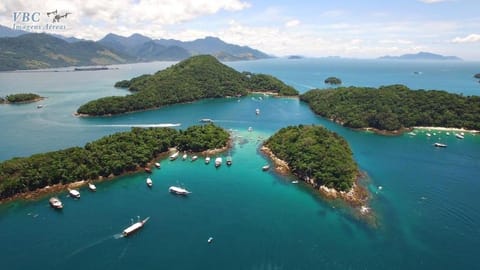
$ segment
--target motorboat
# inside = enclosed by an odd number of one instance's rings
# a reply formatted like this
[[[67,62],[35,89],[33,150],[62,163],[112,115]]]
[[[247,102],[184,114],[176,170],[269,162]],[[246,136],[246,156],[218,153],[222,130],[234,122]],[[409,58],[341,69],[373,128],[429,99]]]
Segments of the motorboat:
[[[200,122],[203,123],[213,123],[214,121],[213,120],[208,118],[203,118],[205,119],[200,119]]]
[[[51,197],[49,200],[49,204],[50,204],[52,208],[57,209],[62,209],[63,207],[63,205],[61,201],[56,197]]]
[[[196,155],[192,156],[191,160],[192,162],[197,160],[199,158],[197,157],[199,156]]]
[[[260,113],[260,109],[257,108],[255,111],[256,115],[259,115]]]
[[[37,109],[40,109],[44,107],[44,105],[40,104],[41,105],[37,105]]]
[[[185,152],[183,156],[182,155],[182,160],[186,160],[188,156]]]
[[[89,182],[88,185],[89,190],[92,191],[96,191],[96,186],[92,183]]]
[[[148,221],[150,217],[148,217],[145,219],[140,221],[140,219],[138,222],[134,223],[130,226],[123,230],[122,235],[125,237],[130,235],[142,228],[147,221]]]
[[[171,161],[176,160],[178,158],[179,154],[179,152],[175,152],[174,154],[170,155],[170,157],[169,157]]]
[[[80,198],[80,192],[78,190],[74,189],[69,189],[69,193],[71,197],[76,198]]]
[[[253,131],[253,128],[252,127],[248,127],[248,131],[251,132]]]
[[[215,167],[217,167],[221,166],[222,162],[222,158],[221,157],[217,157],[215,160]]]
[[[149,167],[145,167],[144,170],[146,173],[152,173],[152,171]]]
[[[428,137],[431,137],[431,134],[430,133],[426,133],[427,138]]]
[[[298,182],[298,180],[294,180],[290,183],[295,184],[299,183]]]
[[[445,148],[448,146],[446,144],[438,143],[438,142],[433,144],[435,145],[433,146],[438,147]]]
[[[464,139],[464,136],[461,134],[456,133],[456,135],[455,133],[456,138],[460,139]]]
[[[211,158],[207,156],[205,159],[205,164],[209,164],[211,160]]]
[[[160,168],[161,166],[162,165],[158,162],[154,163],[154,164],[156,168]]]
[[[146,179],[146,183],[148,187],[152,187],[153,186],[153,182],[151,178],[150,177]]]
[[[233,157],[229,156],[226,158],[226,163],[228,166],[232,165],[232,158]]]
[[[263,171],[268,171],[270,169],[270,165],[264,165],[262,168]]]
[[[184,188],[175,186],[170,186],[169,188],[169,192],[177,195],[187,195],[191,193],[191,192]]]
[[[213,241],[213,237],[209,237],[207,241],[208,243],[212,243]]]

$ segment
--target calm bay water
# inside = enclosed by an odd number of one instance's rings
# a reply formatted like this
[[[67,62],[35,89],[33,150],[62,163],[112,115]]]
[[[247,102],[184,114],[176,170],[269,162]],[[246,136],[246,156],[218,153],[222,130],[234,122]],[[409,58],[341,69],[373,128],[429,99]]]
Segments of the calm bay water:
[[[47,97],[44,108],[38,110],[34,104],[0,106],[1,126],[0,160],[79,145],[112,133],[129,129],[133,125],[180,123],[182,129],[195,124],[202,118],[211,118],[237,135],[232,153],[234,165],[216,170],[199,159],[195,162],[163,160],[161,169],[151,174],[155,185],[150,191],[145,184],[146,175],[142,173],[98,184],[96,194],[83,189],[80,201],[68,198],[66,193],[58,194],[65,206],[62,212],[53,211],[48,204],[48,197],[33,201],[19,201],[0,205],[0,241],[2,245],[0,261],[11,269],[43,268],[70,269],[306,269],[471,269],[476,267],[480,241],[479,177],[480,165],[480,136],[466,134],[464,141],[442,133],[430,138],[420,131],[417,136],[384,137],[369,133],[352,131],[315,116],[306,105],[294,99],[251,96],[238,99],[217,99],[165,107],[161,109],[108,118],[76,118],[71,115],[85,101],[104,96],[128,94],[112,87],[113,82],[168,67],[172,62],[120,65],[118,70],[83,72],[0,73],[0,96],[17,92],[34,92]],[[320,124],[344,136],[351,145],[356,160],[369,177],[367,184],[372,193],[371,205],[378,214],[379,228],[373,228],[354,218],[344,210],[324,201],[307,187],[290,183],[290,179],[259,169],[269,161],[258,152],[260,142],[282,127],[294,124]],[[307,59],[295,60],[273,59],[260,61],[227,63],[238,70],[267,73],[278,77],[303,92],[313,87],[324,87],[323,80],[329,76],[340,76],[345,85],[374,86],[401,83],[415,89],[439,89],[469,95],[479,95],[480,84],[471,77],[479,71],[479,63],[459,62],[413,62],[331,59]],[[118,234],[137,217],[152,217],[141,231],[129,238],[118,238]],[[177,184],[184,185],[193,192],[187,199],[168,194],[168,186]],[[437,140],[447,143],[449,148],[439,149],[431,146]],[[211,235],[215,239],[213,244],[206,244]],[[255,115],[255,108],[262,110],[260,116]],[[253,132],[246,131],[251,125]]]

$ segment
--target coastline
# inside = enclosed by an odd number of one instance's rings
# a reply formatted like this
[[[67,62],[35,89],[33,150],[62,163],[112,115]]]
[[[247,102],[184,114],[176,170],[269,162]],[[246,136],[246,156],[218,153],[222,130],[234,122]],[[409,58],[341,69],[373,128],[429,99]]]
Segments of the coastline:
[[[352,187],[348,192],[343,191],[339,191],[333,188],[329,188],[323,185],[319,186],[315,183],[313,179],[305,179],[294,174],[295,176],[309,185],[314,189],[319,191],[319,193],[323,198],[331,200],[340,199],[356,210],[358,210],[358,213],[363,216],[370,215],[372,214],[368,205],[369,195],[367,189],[365,188],[359,183],[362,176],[359,172]],[[275,166],[275,170],[284,176],[292,172],[286,161],[282,160],[275,155],[269,148],[264,145],[260,148],[262,153],[268,156],[273,162]]]
[[[167,159],[172,151],[179,151],[175,148],[170,148],[167,151],[160,153],[153,159],[148,162],[145,167],[136,166],[135,170],[129,171],[125,171],[117,176],[112,174],[106,177],[102,176],[99,176],[95,179],[84,179],[65,184],[61,184],[61,183],[37,189],[37,190],[16,194],[14,196],[2,199],[0,199],[0,205],[13,201],[21,199],[29,201],[38,199],[52,194],[64,192],[68,190],[68,188],[79,188],[85,186],[90,182],[95,184],[101,182],[114,180],[120,177],[137,173],[144,172],[145,168],[151,168],[155,163],[161,159]],[[230,138],[225,147],[214,149],[209,149],[198,153],[202,155],[212,155],[224,152],[231,148],[232,142]]]
[[[412,129],[425,130],[445,131],[447,131],[463,132],[474,133],[480,133],[480,131],[478,130],[471,130],[462,128],[458,128],[440,127],[429,127],[419,126],[417,127],[412,127]]]

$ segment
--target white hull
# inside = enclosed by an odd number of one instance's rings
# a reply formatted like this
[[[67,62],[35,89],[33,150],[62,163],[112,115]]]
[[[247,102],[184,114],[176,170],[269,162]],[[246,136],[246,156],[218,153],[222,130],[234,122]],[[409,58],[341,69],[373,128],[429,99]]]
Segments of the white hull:
[[[169,187],[169,192],[174,194],[181,195],[187,195],[191,193],[191,192],[183,188],[174,186],[170,186],[172,187]]]

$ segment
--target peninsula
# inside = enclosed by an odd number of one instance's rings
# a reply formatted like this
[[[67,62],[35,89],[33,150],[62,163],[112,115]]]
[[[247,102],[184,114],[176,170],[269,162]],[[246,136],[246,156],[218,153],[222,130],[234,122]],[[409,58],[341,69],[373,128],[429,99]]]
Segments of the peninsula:
[[[357,183],[360,173],[357,165],[353,158],[353,154],[346,140],[337,134],[321,126],[310,126],[301,125],[282,128],[267,140],[261,149],[265,153],[275,162],[276,169],[281,172],[290,172],[316,189],[317,189],[324,195],[328,197],[341,198],[354,206],[365,206],[368,196],[366,190]]]
[[[180,131],[170,128],[134,128],[130,131],[117,133],[86,144],[84,147],[74,147],[57,151],[33,155],[29,157],[11,159],[0,163],[0,201],[21,194],[28,194],[46,187],[58,186],[62,188],[68,184],[84,180],[95,180],[114,177],[130,172],[134,172],[149,166],[159,155],[168,151],[172,146],[181,151],[190,151],[197,152],[228,147],[229,133],[221,128],[211,124],[193,126],[184,131]]]
[[[38,95],[39,94],[29,93],[20,93],[16,94],[13,94],[9,95],[4,98],[0,98],[0,104],[3,103],[17,104],[22,103],[26,103],[35,102],[43,99],[44,98]]]
[[[402,85],[390,85],[377,88],[361,87],[344,87],[326,90],[313,89],[299,96],[301,100],[308,103],[311,109],[317,114],[347,127],[358,129],[371,129],[384,134],[397,134],[415,127],[423,126],[432,127],[459,128],[471,130],[480,130],[480,96],[466,96],[435,90],[412,90]]]
[[[239,72],[219,62],[215,57],[208,55],[200,55],[189,58],[164,70],[159,71],[152,75],[145,74],[130,80],[125,80],[115,83],[116,87],[128,88],[133,94],[121,97],[106,97],[91,101],[79,107],[77,111],[77,115],[94,116],[105,116],[156,108],[167,105],[194,101],[206,98],[216,98],[246,95],[250,92],[272,92],[280,95],[291,96],[298,95],[298,91],[270,75],[260,74],[255,74],[248,72]]]

